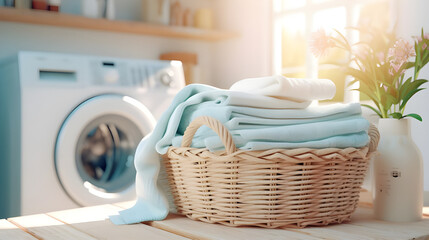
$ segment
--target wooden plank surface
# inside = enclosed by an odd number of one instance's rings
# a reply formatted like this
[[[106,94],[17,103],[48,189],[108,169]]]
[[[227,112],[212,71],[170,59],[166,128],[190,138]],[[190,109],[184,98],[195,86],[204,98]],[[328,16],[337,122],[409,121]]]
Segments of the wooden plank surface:
[[[331,225],[319,228],[308,228],[297,230],[302,232],[306,232],[313,235],[313,236],[326,237],[330,239],[395,239],[401,240],[410,239],[424,239],[429,240],[429,217],[424,217],[421,221],[405,223],[394,223],[377,220],[374,219],[373,209],[371,208],[359,207],[354,213],[350,222],[348,223],[336,225]],[[330,232],[330,230],[336,231],[340,234],[336,235],[334,232]],[[344,236],[342,238],[338,236]]]
[[[48,213],[48,215],[64,223],[68,224],[74,228],[100,239],[128,239],[126,240],[141,239],[144,235],[144,239],[163,240],[184,240],[185,238],[160,229],[143,224],[122,225],[118,226],[114,225],[108,218],[109,215],[117,214],[123,208],[111,205],[99,205],[101,206],[88,207]]]
[[[421,221],[415,222],[399,223],[391,222],[387,222],[379,220],[374,220],[373,209],[369,208],[358,208],[352,218],[351,224],[364,227],[369,230],[376,229],[385,232],[385,236],[390,236],[390,239],[411,239],[416,238],[422,236],[429,235],[429,218],[425,217]]]
[[[429,217],[425,216],[423,221],[407,223],[393,223],[375,220],[371,208],[359,207],[352,216],[351,222],[320,227],[312,227],[301,229],[267,229],[255,227],[229,227],[218,224],[210,224],[192,220],[180,215],[170,214],[165,220],[150,222],[143,224],[136,224],[117,226],[112,224],[107,217],[116,213],[124,208],[130,208],[134,202],[125,202],[111,205],[105,205],[67,210],[35,215],[12,218],[8,220],[0,220],[0,239],[90,239],[201,239],[205,240],[214,239],[230,240],[243,239],[249,240],[256,239],[307,239],[311,240],[324,239],[355,239],[400,240],[404,239],[429,240]]]
[[[405,239],[411,239],[429,234],[429,223],[426,218],[422,222],[399,224],[374,220],[373,212],[372,208],[367,208],[373,204],[371,198],[368,192],[362,191],[361,196],[365,200],[362,205],[367,207],[359,207],[352,216],[352,221],[348,223],[321,227],[313,227],[301,229],[279,230],[270,230],[258,228],[232,228],[219,225],[199,222],[188,219],[182,219],[181,216],[170,214],[166,220],[162,221],[151,222],[149,225],[195,239],[260,239],[263,235],[268,239],[275,239],[289,237],[293,239],[354,239],[358,240],[365,239],[396,239],[400,240]],[[123,202],[114,204],[122,208],[128,208],[134,205],[134,202]]]
[[[150,223],[151,226],[175,233],[193,239],[201,239],[206,240],[210,239],[229,240],[254,240],[265,239],[269,240],[282,239],[309,239],[307,240],[321,239],[304,233],[298,233],[298,232],[281,229],[268,229],[253,227],[230,227],[217,224],[213,224],[196,221],[174,214],[170,214],[164,221],[155,221]]]
[[[124,202],[114,203],[113,205],[117,206],[123,209],[127,209],[132,207],[133,205],[134,207],[135,201],[128,201]]]
[[[268,229],[253,227],[240,227],[238,228],[225,226],[218,224],[213,224],[195,221],[180,215],[170,214],[164,221],[155,221],[147,223],[151,226],[162,229],[193,239],[223,239],[227,240],[240,239],[282,239],[286,237],[289,239],[307,239],[312,240],[321,238],[313,237],[305,233],[298,233],[294,231],[289,231],[282,229]],[[126,202],[116,203],[114,205],[118,206],[124,209],[132,207],[134,205],[134,201],[130,201]]]
[[[384,239],[388,240],[393,239],[411,239],[421,237],[429,234],[429,219],[425,219],[420,222],[410,223],[390,223],[374,220],[373,211],[370,207],[373,203],[368,192],[362,191],[361,195],[365,201],[362,202],[364,207],[359,207],[352,216],[352,221],[348,223],[318,227],[313,227],[301,229],[292,229],[286,230],[280,229],[244,228],[233,228],[215,224],[211,224],[194,221],[171,213],[165,221],[157,221],[149,223],[152,226],[195,239],[261,239],[261,237],[266,237],[266,239],[277,239],[281,238],[300,239],[355,239],[359,240],[364,239]],[[122,208],[128,208],[134,205],[134,202],[125,202],[114,204]]]
[[[181,38],[208,41],[218,41],[238,37],[236,33],[214,30],[209,30],[186,27],[179,27],[167,26],[159,24],[151,24],[135,21],[130,21],[110,20],[99,18],[90,18],[82,16],[69,14],[45,11],[25,9],[20,9],[0,7],[0,21],[4,21],[52,26],[105,31],[126,33],[157,36],[175,38]]]
[[[429,223],[426,219],[421,222],[401,224],[389,223],[370,219],[373,217],[365,212],[357,211],[354,218],[350,223],[337,224],[321,227],[312,227],[301,229],[267,229],[252,227],[242,227],[238,228],[228,227],[217,224],[211,224],[185,219],[181,216],[170,214],[167,220],[151,222],[151,226],[167,230],[194,239],[284,239],[337,239],[341,240],[346,239],[354,239],[358,240],[367,239],[384,239],[388,240],[393,239],[412,239],[429,234]]]
[[[0,219],[0,239],[3,240],[11,239],[16,240],[33,240],[37,239],[28,233],[19,228],[15,225],[5,219]]]
[[[26,216],[16,217],[8,219],[9,221],[26,229],[26,231],[30,233],[34,236],[39,239],[51,240],[58,239],[69,239],[92,240],[96,240],[96,238],[92,236],[82,232],[51,217],[45,214],[37,214]]]

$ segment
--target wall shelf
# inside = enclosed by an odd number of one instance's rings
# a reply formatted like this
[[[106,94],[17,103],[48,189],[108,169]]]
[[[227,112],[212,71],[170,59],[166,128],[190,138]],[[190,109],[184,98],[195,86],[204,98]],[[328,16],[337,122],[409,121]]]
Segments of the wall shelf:
[[[239,36],[237,33],[217,30],[207,30],[188,27],[180,27],[151,24],[142,22],[113,20],[91,18],[75,15],[53,12],[37,10],[0,7],[0,21],[4,21],[22,23],[61,27],[114,32],[157,36],[171,38],[179,38],[195,40],[210,41],[220,41],[235,38]]]

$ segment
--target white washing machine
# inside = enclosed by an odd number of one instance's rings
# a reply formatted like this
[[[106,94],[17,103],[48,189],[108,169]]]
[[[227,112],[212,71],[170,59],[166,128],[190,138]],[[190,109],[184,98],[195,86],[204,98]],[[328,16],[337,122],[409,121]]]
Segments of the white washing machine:
[[[33,52],[20,52],[15,59],[3,62],[0,66],[0,196],[0,218],[44,212],[76,207],[130,200],[135,198],[134,182],[135,178],[134,153],[139,141],[151,132],[158,118],[169,105],[173,97],[184,85],[182,63],[175,61],[137,60],[64,54]]]

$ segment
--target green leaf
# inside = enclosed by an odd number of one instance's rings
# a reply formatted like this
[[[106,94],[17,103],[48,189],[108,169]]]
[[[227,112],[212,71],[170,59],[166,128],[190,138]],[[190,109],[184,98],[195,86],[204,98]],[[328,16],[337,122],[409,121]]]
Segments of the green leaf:
[[[415,63],[416,62],[407,62],[405,65],[405,69],[408,69],[414,67]]]
[[[397,102],[397,99],[389,93],[387,91],[386,93],[382,99],[382,103],[384,103],[383,105],[385,109],[390,109],[392,105],[396,102]]]
[[[381,119],[382,117],[382,116],[380,112],[380,111],[371,106],[367,104],[362,104],[360,105],[368,108],[369,108],[375,112]]]
[[[345,69],[345,73],[346,75],[350,75],[357,79],[365,78],[366,77],[362,71],[349,67]]]
[[[350,44],[348,42],[347,38],[337,30],[335,29],[333,29],[343,40],[347,47],[347,49],[350,49]]]
[[[412,81],[410,85],[410,89],[416,89],[422,85],[423,84],[429,81],[425,79],[418,79],[413,81]]]
[[[415,80],[411,82],[410,82],[408,91],[416,89],[422,85],[423,84],[429,81],[425,79],[418,79],[416,80]]]
[[[421,43],[419,44],[415,44],[415,49],[416,55],[415,60],[416,64],[415,68],[417,69],[418,72],[420,69],[422,59],[421,52],[422,45]]]
[[[410,114],[407,114],[402,117],[411,117],[416,119],[422,122],[422,117],[420,115],[414,113]]]
[[[362,71],[352,68],[346,68],[348,69],[344,72],[348,75],[350,75],[356,79],[358,79],[360,83],[366,85],[370,90],[375,92],[374,85],[374,83],[372,82],[370,77]]]
[[[368,97],[379,107],[380,103],[380,99],[378,99],[374,92],[376,92],[369,89],[364,85],[362,83],[359,88],[360,89],[353,89],[360,92]]]
[[[403,118],[402,114],[399,112],[395,112],[390,114],[389,115],[396,119],[400,119]]]
[[[411,91],[406,95],[402,101],[401,105],[400,106],[400,110],[402,110],[405,106],[406,104],[413,95],[420,91],[425,89],[426,88],[421,88],[419,89],[415,89]]]
[[[424,50],[424,54],[422,59],[421,68],[423,68],[429,61],[429,48],[427,48]],[[428,40],[426,41],[425,41],[428,46],[429,46],[429,40]]]
[[[410,82],[411,84],[412,77],[410,77],[400,86],[399,93],[399,98],[402,99],[404,98],[407,93],[407,92],[409,88]]]
[[[408,101],[408,99],[406,99],[407,96],[417,89],[423,84],[427,82],[428,82],[428,80],[422,79],[418,79],[414,81],[411,82],[410,79],[411,77],[404,82],[400,89],[399,96],[403,101]],[[412,96],[411,94],[410,98]]]
[[[338,47],[346,51],[349,51],[350,50],[350,46],[348,45],[349,44],[342,41],[341,41],[338,39],[333,37],[329,38],[338,44],[337,47]]]
[[[380,117],[382,117],[382,116],[380,108],[381,102],[376,98],[374,94],[367,95],[365,92],[360,92],[364,95],[371,99],[378,109],[379,110],[375,112],[380,113]],[[363,104],[361,105],[365,105],[367,104]]]
[[[369,78],[368,77],[365,73],[359,70],[352,68],[347,68],[345,72],[348,75],[350,75],[357,79],[362,80]]]
[[[352,80],[352,81],[348,83],[347,87],[349,87],[353,85],[354,84],[360,80],[357,79],[356,79]],[[359,89],[355,89],[358,90],[359,92]]]

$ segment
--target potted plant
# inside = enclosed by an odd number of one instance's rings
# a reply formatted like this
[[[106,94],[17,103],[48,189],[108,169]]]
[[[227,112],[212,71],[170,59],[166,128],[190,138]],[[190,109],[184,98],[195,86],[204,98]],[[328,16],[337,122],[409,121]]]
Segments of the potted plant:
[[[428,81],[419,77],[420,70],[429,62],[429,34],[425,34],[422,28],[420,36],[414,37],[413,44],[403,39],[396,38],[394,34],[372,29],[366,29],[352,28],[360,33],[361,39],[359,43],[351,44],[340,32],[335,30],[336,36],[328,36],[322,29],[315,33],[310,46],[316,56],[324,55],[329,48],[340,48],[347,52],[349,57],[347,62],[341,65],[341,69],[354,78],[350,85],[359,82],[359,87],[355,89],[368,97],[373,102],[373,106],[366,104],[361,105],[372,109],[380,118],[378,126],[381,136],[378,148],[379,155],[374,161],[374,187],[373,191],[375,216],[379,219],[400,222],[417,220],[421,218],[423,202],[423,166],[421,153],[411,138],[409,117],[422,121],[422,117],[416,113],[406,113],[405,109],[408,102],[415,94],[424,89],[421,86]]]

